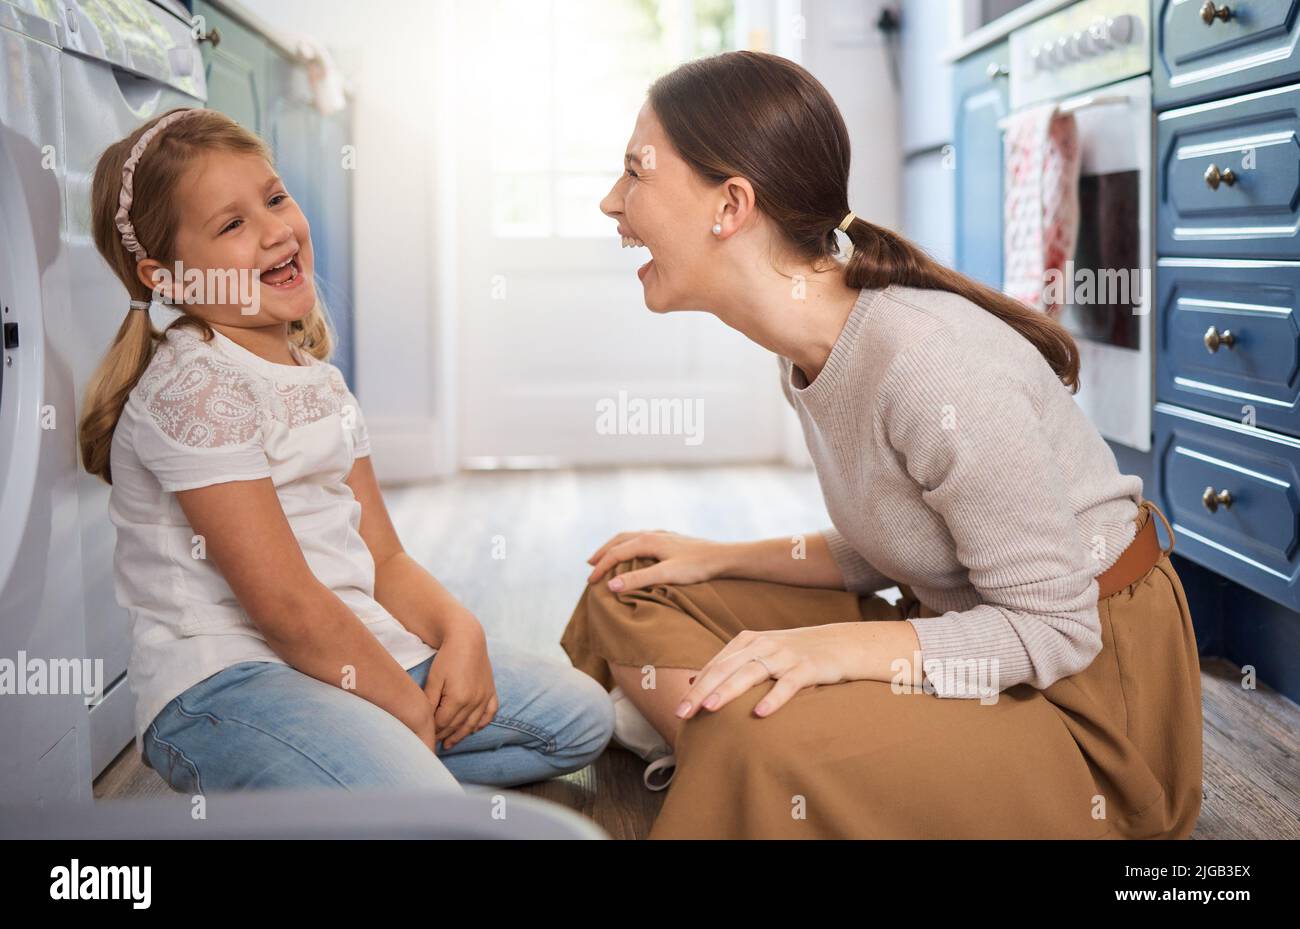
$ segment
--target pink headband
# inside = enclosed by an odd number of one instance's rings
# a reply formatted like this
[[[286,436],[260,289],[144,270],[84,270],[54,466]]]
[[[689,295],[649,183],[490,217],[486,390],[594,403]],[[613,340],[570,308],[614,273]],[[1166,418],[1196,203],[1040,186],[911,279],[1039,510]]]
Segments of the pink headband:
[[[137,240],[134,227],[129,217],[129,211],[133,201],[133,178],[136,167],[145,149],[158,133],[173,123],[192,115],[203,112],[203,108],[190,108],[177,111],[163,117],[141,135],[133,147],[123,167],[121,188],[119,196],[119,208],[116,214],[116,225],[121,234],[124,247],[135,254],[137,262],[148,257],[146,251]]]

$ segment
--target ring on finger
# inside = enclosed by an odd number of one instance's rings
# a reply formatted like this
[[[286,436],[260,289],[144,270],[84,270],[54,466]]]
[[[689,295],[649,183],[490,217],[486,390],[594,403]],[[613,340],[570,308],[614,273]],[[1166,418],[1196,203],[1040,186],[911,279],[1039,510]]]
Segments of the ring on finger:
[[[756,656],[750,659],[759,663],[764,667],[767,672],[769,677],[775,678],[776,675],[771,668],[763,658]]]

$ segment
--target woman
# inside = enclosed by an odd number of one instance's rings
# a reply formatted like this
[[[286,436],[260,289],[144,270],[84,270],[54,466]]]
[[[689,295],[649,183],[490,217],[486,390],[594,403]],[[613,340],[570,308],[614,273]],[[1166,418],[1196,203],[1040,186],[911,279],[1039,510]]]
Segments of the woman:
[[[677,774],[651,837],[1186,837],[1196,824],[1201,798],[1201,704],[1196,638],[1181,583],[1157,537],[1140,478],[1119,473],[1113,454],[1070,395],[1078,383],[1078,349],[1059,323],[934,262],[907,240],[851,214],[847,200],[849,148],[844,122],[824,88],[802,68],[779,57],[740,51],[686,64],[654,83],[632,133],[625,172],[601,205],[629,244],[648,246],[654,259],[639,270],[648,307],[656,312],[703,308],[779,356],[783,392],[798,413],[834,527],[806,537],[724,545],[660,531],[618,534],[592,556],[593,573],[561,641],[575,665],[609,688],[619,687],[677,755]],[[848,262],[836,261],[838,229],[853,242]],[[893,607],[873,592],[897,585],[905,596]]]

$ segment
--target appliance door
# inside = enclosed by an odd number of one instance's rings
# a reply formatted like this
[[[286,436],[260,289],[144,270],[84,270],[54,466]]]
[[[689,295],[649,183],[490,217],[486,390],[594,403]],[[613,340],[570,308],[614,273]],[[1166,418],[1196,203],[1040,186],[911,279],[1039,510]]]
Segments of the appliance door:
[[[1144,75],[1062,102],[1062,108],[1072,109],[1078,124],[1080,148],[1079,229],[1074,259],[1061,282],[1065,299],[1060,321],[1075,337],[1081,356],[1081,387],[1075,398],[1104,437],[1142,451],[1150,450],[1154,375],[1152,293],[1152,130],[1150,77]]]
[[[0,313],[6,336],[0,362],[0,658],[15,663],[16,677],[27,678],[22,661],[76,660],[85,657],[78,522],[75,397],[63,335],[71,329],[67,291],[67,259],[63,225],[65,188],[59,60],[50,23],[0,1],[0,237]],[[0,802],[49,809],[91,796],[86,750],[87,713],[84,694],[26,692],[0,693]]]
[[[77,417],[81,417],[86,385],[128,312],[128,294],[95,249],[90,230],[90,189],[96,162],[106,147],[150,119],[176,106],[202,106],[206,95],[198,46],[185,22],[153,4],[136,0],[116,6],[115,18],[105,18],[103,3],[82,2],[66,8],[82,48],[65,48],[62,62],[68,189],[67,225],[71,272],[71,310],[74,321],[63,337],[77,393]],[[134,703],[125,679],[131,644],[128,614],[117,604],[113,568],[116,534],[108,515],[109,486],[81,470],[78,478],[87,655],[104,660],[104,696],[90,708],[91,772],[96,775],[131,741]],[[155,316],[155,325],[165,325],[169,319]]]

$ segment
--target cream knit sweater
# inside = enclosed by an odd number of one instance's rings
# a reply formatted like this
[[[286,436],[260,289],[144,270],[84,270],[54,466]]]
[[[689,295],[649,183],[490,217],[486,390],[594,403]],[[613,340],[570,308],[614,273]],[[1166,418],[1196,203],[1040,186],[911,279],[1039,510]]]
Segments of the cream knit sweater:
[[[1086,668],[1101,650],[1097,575],[1111,565],[1134,536],[1143,480],[1119,472],[1113,453],[1034,345],[985,309],[950,292],[893,287],[862,290],[820,374],[810,385],[801,370],[781,356],[782,390],[798,414],[833,524],[824,534],[849,590],[866,593],[904,583],[939,616],[910,619],[920,641],[922,666],[935,692],[944,697],[980,697],[972,671],[996,692],[1023,682],[1040,689]]]

